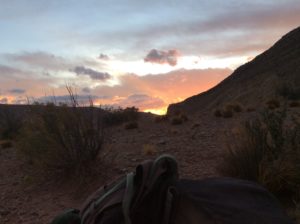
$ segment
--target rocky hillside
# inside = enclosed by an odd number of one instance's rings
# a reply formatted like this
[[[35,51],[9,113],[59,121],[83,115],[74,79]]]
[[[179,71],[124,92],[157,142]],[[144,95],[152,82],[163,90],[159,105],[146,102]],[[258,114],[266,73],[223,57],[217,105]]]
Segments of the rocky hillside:
[[[221,107],[229,103],[234,103],[238,102],[247,107],[256,107],[262,105],[267,101],[275,98],[279,100],[284,97],[294,97],[300,95],[300,26],[284,36],[269,49],[251,61],[239,67],[228,77],[212,89],[186,99],[185,101],[175,104],[170,105],[168,109],[168,114],[174,113],[177,111],[182,111],[190,113],[194,113],[206,109],[213,109],[217,107]]]

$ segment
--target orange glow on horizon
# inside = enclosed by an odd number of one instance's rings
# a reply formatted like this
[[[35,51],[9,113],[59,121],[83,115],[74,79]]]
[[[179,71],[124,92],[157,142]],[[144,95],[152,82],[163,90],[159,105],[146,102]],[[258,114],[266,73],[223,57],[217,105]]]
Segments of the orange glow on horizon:
[[[158,115],[164,115],[168,112],[167,111],[168,106],[165,106],[165,107],[153,109],[146,109],[142,111],[144,112],[148,112]]]

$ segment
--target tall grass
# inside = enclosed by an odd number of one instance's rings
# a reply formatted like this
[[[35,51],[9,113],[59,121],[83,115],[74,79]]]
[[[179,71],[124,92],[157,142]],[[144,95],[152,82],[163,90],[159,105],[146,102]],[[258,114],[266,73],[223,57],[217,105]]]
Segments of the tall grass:
[[[92,103],[87,107],[80,107],[76,97],[71,88],[67,88],[69,93],[70,99],[68,104],[58,105],[51,103],[44,105],[32,105],[30,115],[26,120],[26,122],[21,130],[18,140],[18,147],[20,152],[34,165],[46,171],[63,172],[69,174],[81,173],[91,168],[96,160],[98,155],[102,148],[105,135],[103,120],[103,111],[94,107]]]
[[[299,118],[287,114],[286,109],[279,111],[273,111],[267,110],[261,114],[260,118],[246,122],[245,125],[236,132],[234,141],[231,140],[228,146],[228,152],[225,156],[224,161],[220,170],[224,175],[255,181],[263,185],[272,192],[280,196],[284,195],[290,197],[299,199],[300,179],[300,127]]]

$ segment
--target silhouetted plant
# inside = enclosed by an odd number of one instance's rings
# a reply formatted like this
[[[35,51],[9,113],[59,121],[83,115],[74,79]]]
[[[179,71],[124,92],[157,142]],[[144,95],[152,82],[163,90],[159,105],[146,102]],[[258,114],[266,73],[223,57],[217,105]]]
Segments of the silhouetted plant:
[[[230,118],[233,117],[233,111],[229,109],[224,109],[222,112],[222,117],[226,118]]]
[[[267,100],[266,104],[268,108],[272,110],[280,107],[280,103],[279,100],[275,99],[272,99],[268,101]]]
[[[106,109],[106,113],[107,112],[104,117],[104,124],[109,127],[110,126],[114,126],[123,124],[124,122],[135,121],[138,119],[139,115],[138,108],[134,107],[128,107],[124,109],[120,108],[116,109]]]
[[[220,109],[217,109],[214,111],[214,115],[217,117],[222,117],[222,111]]]
[[[124,125],[125,130],[126,129],[134,129],[138,128],[138,123],[135,121],[131,121],[127,123]]]
[[[67,87],[70,98],[69,105],[56,106],[55,104],[51,103],[44,105],[36,105],[31,107],[31,115],[26,122],[18,140],[18,145],[21,153],[27,157],[30,162],[45,169],[47,171],[60,171],[68,173],[80,173],[91,167],[102,147],[104,139],[103,111],[93,106],[92,104],[88,107],[80,107],[77,100],[77,96],[73,92],[71,88]]]
[[[296,119],[287,119],[286,110],[279,111],[265,111],[259,119],[246,122],[245,124],[235,136],[235,141],[231,140],[228,146],[229,150],[225,157],[224,162],[220,170],[225,175],[256,181],[268,188],[272,192],[279,195],[283,194],[287,194],[293,197],[298,196],[300,184],[300,123]]]
[[[278,87],[277,88],[277,93],[281,96],[287,99],[292,100],[296,100],[300,99],[300,87],[295,85],[295,84],[288,82],[284,82]]]
[[[22,127],[23,121],[25,117],[25,112],[21,110],[16,110],[18,109],[14,106],[10,105],[1,105],[0,110],[0,138],[5,139],[11,139],[17,136],[21,127]]]

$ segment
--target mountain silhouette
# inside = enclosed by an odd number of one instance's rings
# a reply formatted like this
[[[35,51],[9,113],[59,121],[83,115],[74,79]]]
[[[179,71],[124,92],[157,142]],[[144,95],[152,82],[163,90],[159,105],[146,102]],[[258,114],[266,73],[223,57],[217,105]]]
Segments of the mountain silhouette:
[[[191,113],[195,113],[204,110],[212,109],[223,106],[229,103],[235,103],[237,102],[245,106],[252,107],[258,107],[264,104],[271,99],[276,99],[280,100],[285,97],[289,97],[289,93],[292,92],[299,96],[300,94],[300,26],[285,35],[269,49],[252,60],[236,69],[233,73],[217,85],[214,87],[207,91],[191,97],[179,103],[169,105],[168,110],[168,115],[179,111]]]

